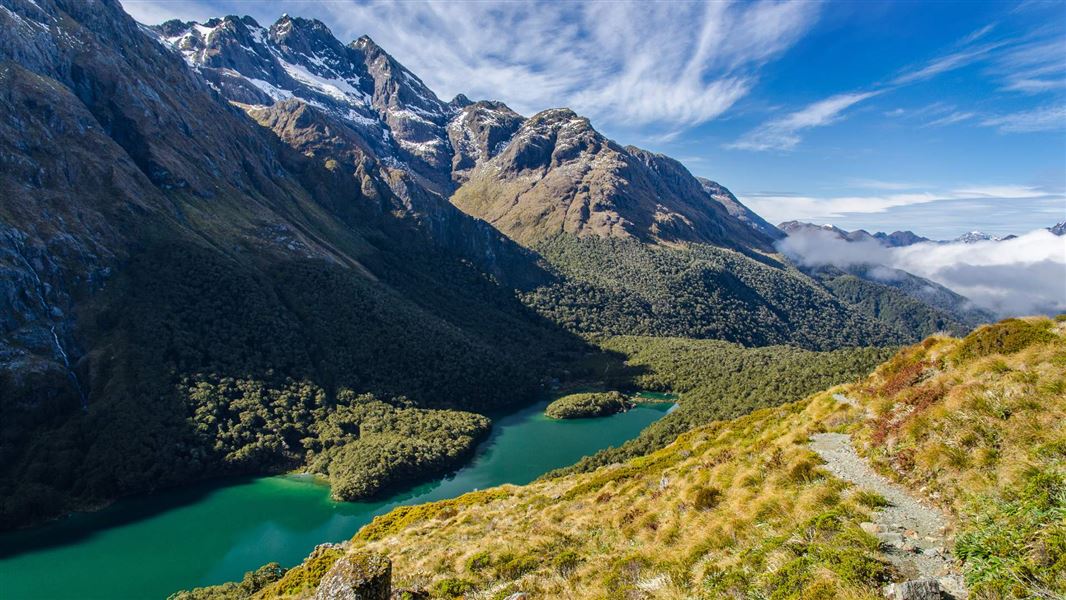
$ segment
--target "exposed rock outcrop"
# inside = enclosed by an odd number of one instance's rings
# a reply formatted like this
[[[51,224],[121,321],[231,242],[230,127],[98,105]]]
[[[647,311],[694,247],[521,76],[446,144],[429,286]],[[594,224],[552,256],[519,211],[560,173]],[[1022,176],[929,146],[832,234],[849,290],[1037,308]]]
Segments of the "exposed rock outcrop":
[[[391,600],[391,563],[388,558],[381,554],[370,552],[359,552],[346,555],[337,560],[321,580],[314,595],[315,600]]]

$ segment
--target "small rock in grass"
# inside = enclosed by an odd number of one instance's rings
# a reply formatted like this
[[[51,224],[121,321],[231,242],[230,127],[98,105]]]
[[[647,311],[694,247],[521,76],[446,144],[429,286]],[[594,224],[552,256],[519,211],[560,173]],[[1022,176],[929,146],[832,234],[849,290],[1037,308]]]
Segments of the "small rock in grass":
[[[941,600],[942,596],[942,590],[941,586],[937,580],[929,578],[922,579],[893,584],[887,587],[885,591],[885,595],[892,600]]]

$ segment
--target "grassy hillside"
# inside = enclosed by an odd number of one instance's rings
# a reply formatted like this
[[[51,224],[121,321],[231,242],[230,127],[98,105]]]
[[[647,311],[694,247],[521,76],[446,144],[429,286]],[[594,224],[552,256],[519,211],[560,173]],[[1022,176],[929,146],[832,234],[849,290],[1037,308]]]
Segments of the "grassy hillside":
[[[1066,333],[1066,317],[1053,322],[1047,319],[1012,319],[979,329],[962,340],[934,337],[903,351],[862,384],[853,387],[847,392],[870,409],[870,416],[857,431],[863,451],[882,472],[900,480],[957,516],[959,527],[955,554],[966,560],[965,573],[973,591],[985,597],[1059,597],[1066,592]]]
[[[366,526],[347,545],[317,552],[314,559],[280,576],[253,578],[238,596],[307,597],[331,563],[343,554],[368,550],[384,553],[392,560],[394,588],[426,592],[432,597],[502,598],[517,590],[548,598],[880,598],[882,585],[901,576],[881,552],[878,541],[859,526],[882,501],[828,474],[808,446],[810,434],[828,431],[850,433],[866,455],[918,495],[947,509],[954,519],[955,551],[975,597],[1058,597],[1066,591],[1066,320],[1026,319],[984,327],[964,339],[934,337],[905,350],[858,383],[818,393],[804,400],[692,429],[661,450],[587,473],[480,491],[451,500],[395,510]],[[198,590],[202,599],[241,587]],[[834,391],[858,401],[853,405],[835,400]]]
[[[627,356],[626,371],[608,376],[608,381],[629,385],[645,390],[670,391],[681,395],[678,409],[646,428],[641,435],[617,448],[609,448],[551,475],[585,471],[652,452],[669,444],[680,434],[713,421],[736,418],[758,409],[775,406],[801,399],[814,392],[836,384],[852,381],[867,374],[877,365],[891,356],[895,350],[884,348],[857,348],[818,352],[783,346],[748,348],[724,341],[625,336],[609,339],[601,344],[604,349]]]

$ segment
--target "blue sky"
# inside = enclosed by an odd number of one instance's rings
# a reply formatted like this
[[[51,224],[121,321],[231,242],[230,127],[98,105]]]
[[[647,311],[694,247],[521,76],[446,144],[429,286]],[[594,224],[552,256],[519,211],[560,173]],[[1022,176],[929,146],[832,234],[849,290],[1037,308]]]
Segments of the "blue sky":
[[[142,22],[156,23],[168,18],[203,20],[223,14],[250,14],[266,26],[283,13],[322,19],[343,42],[367,33],[447,100],[460,91],[475,99],[500,99],[527,115],[546,108],[566,105],[590,117],[597,128],[623,144],[635,144],[679,158],[695,173],[720,181],[771,222],[798,219],[873,230],[910,229],[929,237],[950,238],[975,228],[1000,234],[1024,232],[1066,220],[1066,2],[975,2],[645,2],[535,3],[503,2],[375,3],[344,1],[123,0],[123,6]]]

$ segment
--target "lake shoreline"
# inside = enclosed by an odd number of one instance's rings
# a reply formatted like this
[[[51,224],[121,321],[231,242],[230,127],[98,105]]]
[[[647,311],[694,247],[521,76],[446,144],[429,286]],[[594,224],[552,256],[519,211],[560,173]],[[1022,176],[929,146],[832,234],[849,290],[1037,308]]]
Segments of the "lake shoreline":
[[[289,471],[264,477],[244,475],[233,478],[213,478],[194,485],[121,499],[98,512],[78,513],[37,527],[0,534],[0,585],[11,598],[163,597],[177,590],[241,579],[244,572],[274,561],[289,567],[299,562],[315,545],[348,539],[375,517],[399,506],[426,503],[455,497],[471,491],[507,484],[523,485],[558,467],[568,465],[603,448],[623,443],[666,414],[666,405],[644,407],[598,419],[555,421],[542,415],[546,399],[496,419],[488,435],[461,464],[432,480],[412,485],[383,499],[354,502],[331,501],[328,486],[303,471]]]

